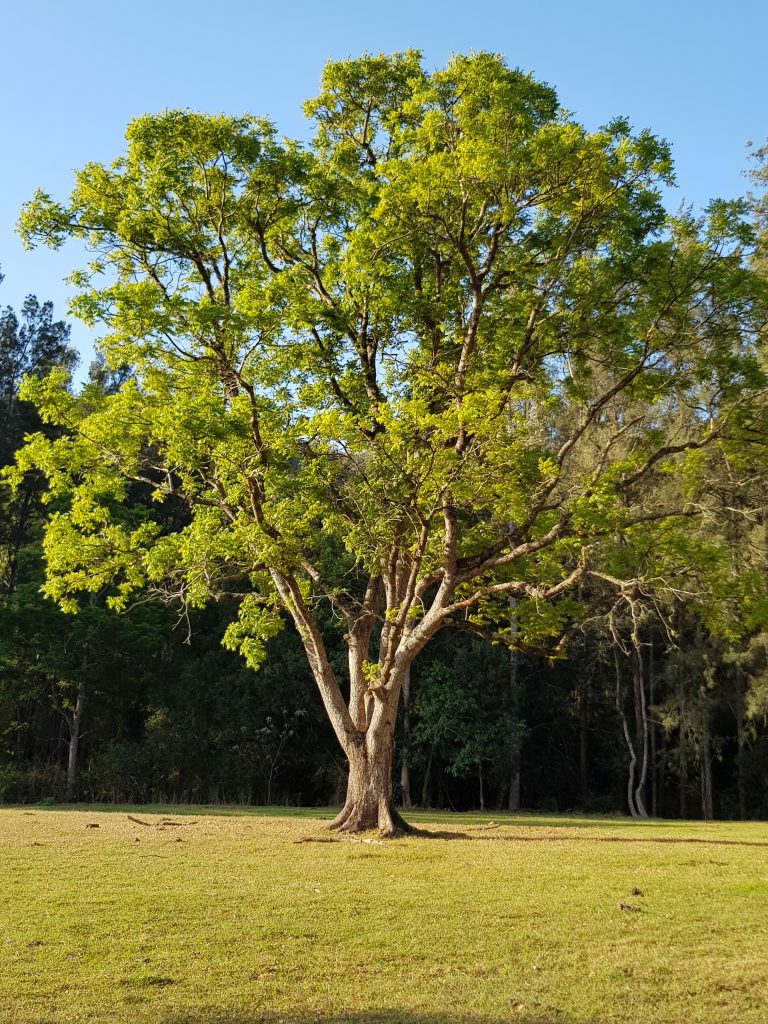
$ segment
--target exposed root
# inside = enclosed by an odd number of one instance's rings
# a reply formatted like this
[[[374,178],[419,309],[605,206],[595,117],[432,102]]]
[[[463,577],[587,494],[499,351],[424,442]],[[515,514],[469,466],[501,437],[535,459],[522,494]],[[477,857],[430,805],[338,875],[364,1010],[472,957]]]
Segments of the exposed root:
[[[353,809],[353,802],[348,798],[347,800],[342,808],[335,818],[331,821],[328,827],[332,830],[340,829],[347,821]]]
[[[381,838],[395,838],[418,831],[405,821],[396,809],[388,803],[382,803],[378,807],[367,805],[361,806],[348,801],[329,825],[330,830],[352,835],[377,830]]]
[[[402,817],[396,809],[390,805],[386,805],[379,808],[378,824],[379,834],[384,838],[395,838],[407,834],[411,834],[416,830],[407,822]]]

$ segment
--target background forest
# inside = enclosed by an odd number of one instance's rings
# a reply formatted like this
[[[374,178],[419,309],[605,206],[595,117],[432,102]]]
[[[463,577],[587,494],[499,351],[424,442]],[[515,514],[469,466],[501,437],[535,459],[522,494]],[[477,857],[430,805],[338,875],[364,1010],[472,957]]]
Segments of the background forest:
[[[565,656],[557,659],[506,650],[460,632],[445,632],[419,657],[397,727],[396,784],[402,804],[449,809],[572,809],[678,817],[756,818],[768,816],[767,650],[763,603],[753,602],[748,621],[710,629],[696,602],[670,591],[666,606],[642,602],[622,610],[608,588],[587,595],[594,612],[587,625],[573,632]],[[0,800],[6,803],[59,800],[265,803],[319,805],[342,801],[346,771],[295,632],[290,625],[269,643],[267,660],[255,673],[219,642],[235,611],[223,602],[181,620],[177,610],[155,603],[136,603],[121,616],[106,610],[96,597],[77,615],[65,614],[39,592],[43,578],[42,525],[46,512],[41,479],[30,472],[15,496],[4,487],[0,511]],[[66,323],[55,320],[51,305],[29,297],[19,315],[6,308],[0,322],[0,460],[8,466],[25,434],[42,428],[33,407],[17,397],[21,377],[77,365]],[[767,578],[765,495],[752,466],[742,480],[712,481],[712,487],[732,489],[734,573],[746,567]],[[90,383],[107,390],[119,384],[97,363],[90,368]],[[637,646],[630,641],[632,614],[639,616]],[[130,500],[150,505],[138,487]],[[340,625],[334,657],[342,664]]]

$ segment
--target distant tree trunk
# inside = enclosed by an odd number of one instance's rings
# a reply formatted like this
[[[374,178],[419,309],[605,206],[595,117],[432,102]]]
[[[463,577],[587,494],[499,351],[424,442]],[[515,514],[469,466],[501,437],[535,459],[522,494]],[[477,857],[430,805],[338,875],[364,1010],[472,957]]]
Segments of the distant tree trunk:
[[[704,820],[709,821],[714,819],[712,783],[712,766],[711,741],[708,722],[705,722],[702,730],[701,741],[701,790],[702,816]]]
[[[658,810],[661,815],[665,814],[666,802],[666,787],[665,766],[667,758],[667,738],[663,729],[660,733],[660,746],[658,759],[658,763],[656,769],[658,801]]]
[[[484,812],[485,808],[484,789],[483,781],[482,762],[479,760],[478,765],[479,800],[480,806],[480,810]]]
[[[511,702],[516,721],[519,722],[519,716],[521,700],[518,670],[518,652],[510,646],[509,655],[509,676],[512,698]],[[510,778],[508,810],[512,813],[519,811],[520,807],[520,751],[518,742],[515,752]],[[509,600],[510,616],[510,640],[514,641],[517,635],[518,623],[516,612],[516,601],[512,596]]]
[[[74,708],[63,713],[69,729],[67,768],[67,781],[64,799],[68,802],[75,801],[77,794],[78,772],[78,757],[82,720],[85,704],[85,683],[81,680],[78,685]]]
[[[410,715],[410,686],[411,670],[409,665],[405,672],[402,687],[403,725],[403,741],[401,757],[400,790],[402,807],[408,808],[412,807],[412,801],[410,787],[410,773],[409,769],[411,724]]]
[[[636,751],[630,733],[623,706],[621,687],[621,668],[618,649],[614,644],[614,655],[616,690],[616,707],[629,753],[629,760],[627,786],[626,793],[628,807],[631,817],[639,817],[635,801],[635,772],[637,761]]]
[[[588,798],[588,731],[587,684],[583,679],[578,693],[579,707],[579,788],[581,807],[586,806]]]
[[[688,817],[687,797],[688,781],[688,730],[686,718],[686,702],[684,696],[681,692],[680,709],[679,750],[680,806],[680,816],[682,820]]]
[[[739,694],[739,702],[736,712],[737,746],[737,765],[738,807],[740,820],[745,820],[747,816],[746,784],[745,771],[745,759],[746,741],[742,700],[743,695]]]
[[[649,747],[648,723],[646,701],[643,658],[639,639],[635,634],[633,638],[632,659],[635,718],[635,749],[639,754],[640,765],[637,783],[634,793],[637,815],[644,818],[648,816],[645,801],[645,791],[647,778]]]
[[[649,771],[651,783],[651,817],[658,817],[659,809],[658,777],[657,768],[657,734],[655,718],[651,717],[648,722],[650,743],[650,760]],[[649,642],[648,673],[648,704],[652,715],[655,703],[654,684],[654,657],[653,636],[651,635]]]
[[[426,767],[422,786],[421,803],[422,807],[429,807],[429,790],[430,774],[432,765],[434,749],[431,747]]]
[[[682,660],[679,656],[677,662],[677,675],[680,721],[678,735],[679,771],[679,779],[680,785],[679,800],[680,818],[685,820],[688,816],[688,807],[687,803],[688,791],[688,727],[685,676]],[[676,619],[676,629],[678,637],[682,637],[684,633],[684,615],[682,603],[678,603]]]

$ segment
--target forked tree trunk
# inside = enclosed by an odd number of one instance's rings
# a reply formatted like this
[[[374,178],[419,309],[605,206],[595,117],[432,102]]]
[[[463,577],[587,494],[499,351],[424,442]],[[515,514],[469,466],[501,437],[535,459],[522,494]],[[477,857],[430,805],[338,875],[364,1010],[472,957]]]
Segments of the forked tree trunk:
[[[411,830],[394,807],[393,799],[392,770],[393,734],[384,732],[376,737],[369,733],[361,743],[349,750],[349,774],[345,804],[330,827],[339,831],[353,833],[376,828],[383,836],[392,837]]]
[[[395,809],[393,797],[393,759],[395,727],[400,688],[393,693],[367,694],[365,701],[365,727],[352,736],[345,736],[343,744],[349,765],[347,792],[344,806],[330,825],[332,829],[353,833],[376,828],[382,836],[392,837],[412,830]]]

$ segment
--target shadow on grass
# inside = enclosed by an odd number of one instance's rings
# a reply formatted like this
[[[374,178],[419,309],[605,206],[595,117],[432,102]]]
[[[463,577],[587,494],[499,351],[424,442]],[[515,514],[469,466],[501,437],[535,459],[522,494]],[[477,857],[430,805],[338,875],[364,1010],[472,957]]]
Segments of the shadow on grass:
[[[576,1024],[576,1020],[555,1009],[526,1011],[525,1007],[512,1009],[506,1014],[495,1016],[464,1014],[457,1012],[445,1012],[423,1013],[393,1009],[349,1011],[323,1011],[248,1012],[220,1010],[215,1008],[176,1013],[162,1019],[161,1024],[513,1024]],[[597,1018],[590,1018],[590,1024],[600,1024]]]
[[[592,816],[569,813],[509,812],[457,812],[411,808],[401,810],[413,830],[411,834],[425,838],[458,839],[504,839],[508,841],[550,842],[558,840],[573,842],[574,835],[523,835],[530,829],[585,831],[600,829],[613,835],[583,836],[589,842],[626,842],[687,843],[768,847],[768,840],[708,838],[706,833],[731,826],[760,826],[764,822],[709,821],[677,819],[634,819],[624,816]],[[338,807],[293,807],[245,805],[147,804],[142,805],[73,803],[49,805],[9,805],[4,809],[21,811],[28,814],[43,810],[122,814],[182,818],[190,816],[208,817],[290,818],[296,820],[326,821],[335,817]],[[654,829],[675,832],[695,829],[705,833],[698,836],[648,836],[647,832]],[[516,828],[516,836],[493,835],[497,826]]]
[[[473,834],[440,830],[415,829],[412,834],[421,838],[451,840],[490,841],[516,843],[538,843],[547,845],[555,842],[580,843],[647,844],[725,846],[752,847],[768,848],[768,841],[728,839],[712,839],[696,837],[669,837],[634,835],[586,836],[552,835],[540,836],[516,834],[516,835]]]

